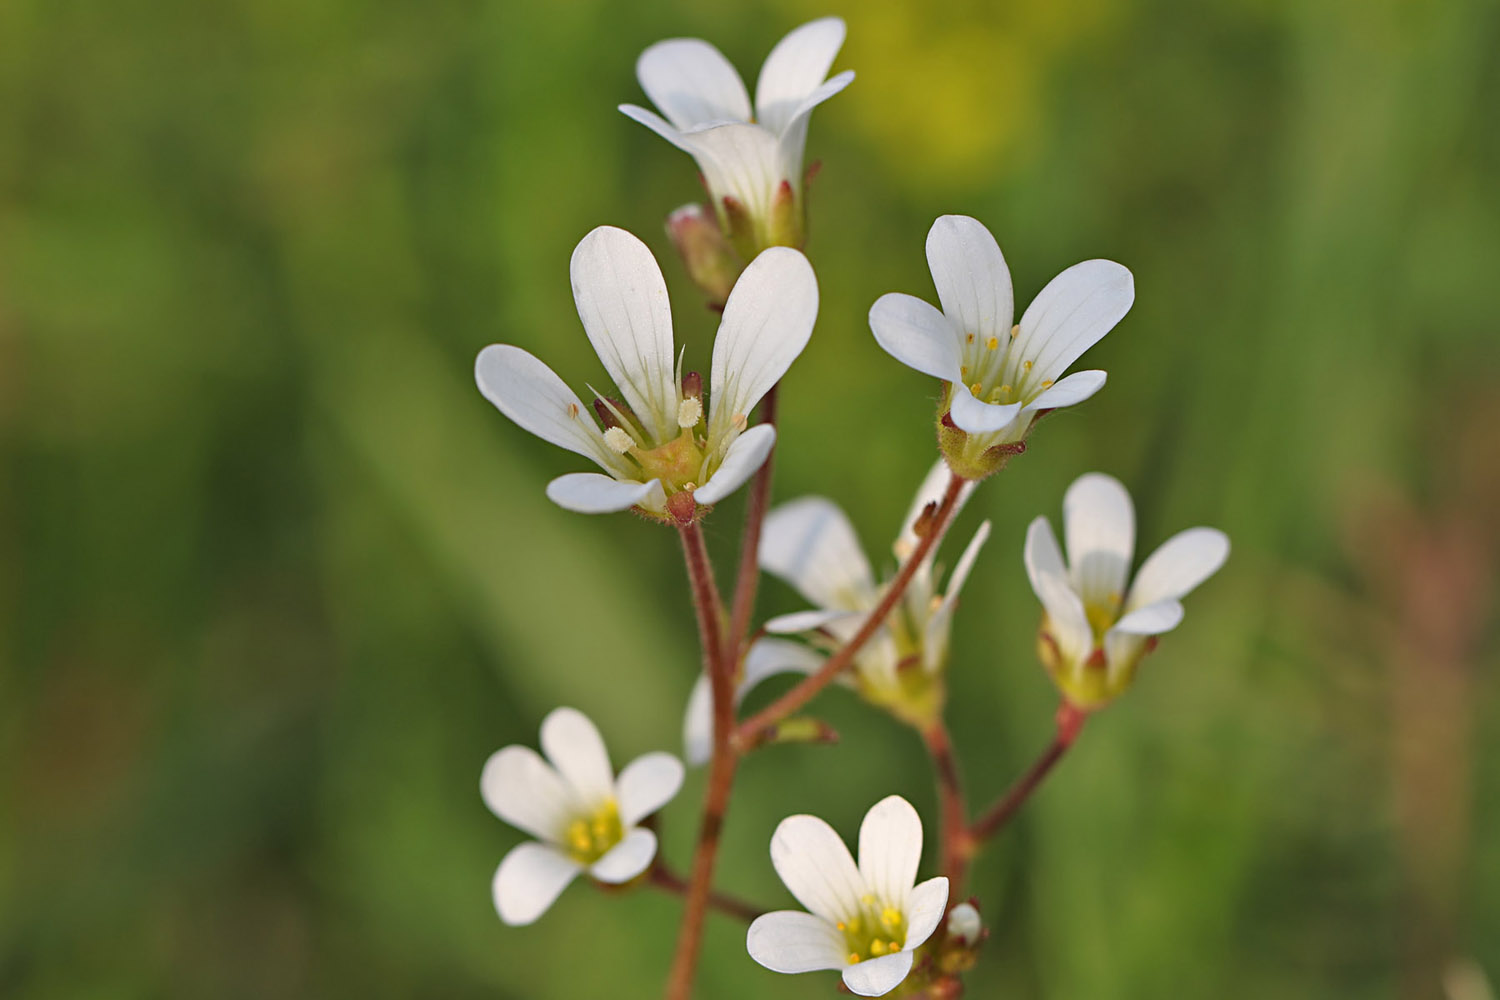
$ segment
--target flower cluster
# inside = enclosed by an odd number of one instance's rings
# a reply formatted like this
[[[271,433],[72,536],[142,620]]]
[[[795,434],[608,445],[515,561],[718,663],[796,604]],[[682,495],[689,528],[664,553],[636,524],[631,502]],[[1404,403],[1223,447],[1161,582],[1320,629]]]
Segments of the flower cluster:
[[[962,591],[993,531],[983,520],[947,571],[937,560],[944,536],[982,483],[1024,450],[1041,416],[1088,400],[1106,384],[1105,371],[1069,369],[1124,318],[1135,299],[1133,274],[1119,263],[1095,259],[1069,267],[1046,285],[1014,323],[1013,282],[998,243],[982,223],[964,215],[942,215],[926,235],[926,255],[940,308],[907,293],[885,293],[868,310],[875,343],[902,363],[938,381],[937,455],[895,536],[892,567],[877,573],[848,515],[831,498],[806,496],[771,507],[766,463],[778,441],[769,399],[812,335],[820,303],[813,268],[803,253],[808,192],[802,166],[810,113],[854,79],[850,71],[828,76],[846,34],[842,20],[827,17],[796,29],[774,48],[761,70],[753,106],[739,76],[716,48],[698,39],[673,39],[649,47],[636,65],[640,84],[661,114],[628,104],[620,109],[694,157],[710,194],[710,203],[671,212],[666,226],[691,279],[722,312],[706,380],[676,350],[665,278],[645,243],[607,225],[586,234],[573,253],[570,274],[579,320],[614,385],[585,402],[538,358],[517,345],[491,345],[478,354],[475,377],[484,396],[523,429],[594,462],[601,471],[564,474],[545,488],[556,504],[584,514],[631,510],[675,529],[683,547],[704,654],[682,723],[686,762],[707,767],[706,789],[691,878],[679,876],[659,857],[655,816],[681,788],[685,766],[669,753],[645,753],[615,775],[600,732],[580,711],[556,708],[541,726],[541,749],[508,745],[488,759],[481,778],[482,799],[497,816],[533,837],[507,853],[493,879],[494,907],[507,925],[532,923],[580,874],[603,886],[648,885],[685,896],[683,928],[667,987],[672,1000],[690,996],[704,913],[713,908],[748,920],[748,957],[775,973],[838,971],[845,990],[861,995],[957,996],[987,934],[976,901],[960,897],[969,859],[1006,823],[1076,738],[1084,720],[1122,695],[1161,636],[1183,621],[1182,599],[1225,563],[1229,539],[1215,528],[1193,528],[1171,537],[1130,576],[1136,541],[1134,510],[1127,488],[1103,472],[1078,477],[1063,497],[1065,554],[1045,516],[1034,519],[1024,537],[1024,568],[1041,606],[1037,657],[1061,694],[1056,738],[1037,764],[991,808],[970,814],[945,720],[954,622]],[[868,811],[859,829],[857,862],[833,828],[815,816],[782,819],[770,840],[770,864],[802,909],[768,912],[712,891],[717,842],[739,762],[765,743],[832,739],[829,726],[801,712],[817,694],[837,683],[917,732],[932,756],[938,778],[940,874],[920,881],[924,822],[906,798],[889,794]],[[747,515],[733,600],[721,599],[700,523],[718,503],[749,482]],[[787,584],[812,606],[752,625],[756,583],[761,572]],[[778,674],[789,687],[754,713],[741,714],[750,692]],[[1013,608],[991,608],[986,621],[1012,618]]]

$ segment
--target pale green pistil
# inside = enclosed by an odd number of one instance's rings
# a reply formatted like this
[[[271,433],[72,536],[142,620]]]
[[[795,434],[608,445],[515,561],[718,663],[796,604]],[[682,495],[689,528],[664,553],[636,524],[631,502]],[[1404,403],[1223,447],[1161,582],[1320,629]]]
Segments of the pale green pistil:
[[[591,865],[605,855],[623,839],[624,831],[617,804],[614,799],[610,797],[592,814],[576,818],[569,823],[563,833],[563,845],[571,858],[584,866]]]

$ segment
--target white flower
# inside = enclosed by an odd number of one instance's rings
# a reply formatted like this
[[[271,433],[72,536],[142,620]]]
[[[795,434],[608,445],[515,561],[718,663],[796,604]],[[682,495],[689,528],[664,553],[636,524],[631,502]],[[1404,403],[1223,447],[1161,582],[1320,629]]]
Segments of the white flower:
[[[547,496],[564,508],[589,514],[636,508],[664,519],[669,508],[673,517],[686,521],[698,505],[713,505],[742,484],[764,461],[776,439],[773,426],[745,427],[748,414],[806,346],[816,317],[819,294],[811,267],[801,253],[784,247],[765,251],[745,271],[727,302],[713,350],[706,418],[699,377],[674,368],[674,345],[667,291],[660,270],[647,247],[633,235],[611,226],[589,232],[576,249],[570,262],[574,296],[586,333],[623,399],[596,398],[593,409],[587,408],[559,377],[530,353],[511,345],[490,345],[477,356],[476,377],[481,392],[510,419],[541,438],[595,461],[609,475],[578,473],[558,477],[547,486]]]
[[[815,107],[847,86],[855,75],[849,70],[825,80],[845,37],[845,24],[840,18],[828,17],[805,24],[785,36],[769,54],[759,74],[753,112],[746,88],[734,68],[716,47],[700,39],[669,39],[650,46],[637,61],[637,76],[643,89],[664,116],[635,105],[621,105],[620,110],[693,156],[702,173],[725,231],[742,251],[774,245],[800,246],[804,153],[809,116]]]
[[[948,878],[940,876],[914,885],[922,848],[922,823],[914,807],[896,794],[877,803],[866,815],[860,827],[858,867],[838,834],[823,820],[806,814],[789,817],[778,825],[771,843],[772,865],[790,892],[810,912],[776,911],[757,918],[748,929],[747,948],[753,959],[772,971],[788,973],[841,969],[844,984],[856,995],[881,996],[898,986],[912,969],[913,951],[927,940],[943,918],[949,891]]]
[[[598,728],[585,716],[572,708],[557,708],[542,723],[540,738],[546,759],[527,746],[506,746],[487,759],[481,778],[481,794],[488,808],[503,820],[539,839],[515,846],[502,861],[492,881],[493,901],[502,920],[509,925],[530,924],[543,914],[567,885],[582,871],[605,883],[625,883],[645,871],[656,855],[656,835],[636,825],[667,803],[681,787],[684,766],[673,756],[659,752],[645,754],[628,764],[616,780]]]
[[[1134,301],[1133,277],[1125,267],[1109,260],[1089,260],[1068,268],[1046,285],[1014,327],[1012,280],[998,244],[982,223],[965,216],[940,216],[929,232],[925,249],[942,310],[909,294],[889,293],[877,300],[870,312],[870,326],[880,346],[902,363],[950,384],[944,414],[963,440],[944,451],[958,473],[976,479],[995,470],[981,457],[991,449],[1023,442],[1038,413],[1084,401],[1105,384],[1104,371],[1083,371],[1062,377],[1070,365],[1121,320]]]
[[[1229,555],[1230,543],[1224,532],[1206,526],[1187,529],[1167,540],[1144,562],[1131,583],[1130,570],[1135,544],[1135,519],[1131,498],[1123,485],[1110,476],[1091,472],[1074,481],[1064,497],[1064,526],[1068,556],[1066,564],[1049,521],[1040,516],[1030,524],[1025,542],[1025,562],[1032,587],[1045,609],[1039,644],[1043,660],[1071,704],[1086,711],[1110,701],[1127,687],[1142,656],[1154,645],[1153,637],[1177,627],[1184,614],[1180,599],[1217,571]]]

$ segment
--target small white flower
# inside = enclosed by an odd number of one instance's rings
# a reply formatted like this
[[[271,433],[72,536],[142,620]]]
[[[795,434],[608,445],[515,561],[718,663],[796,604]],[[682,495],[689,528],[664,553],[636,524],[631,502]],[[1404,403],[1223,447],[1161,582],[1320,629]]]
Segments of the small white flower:
[[[757,82],[754,109],[739,74],[717,48],[700,39],[671,39],[651,45],[637,61],[637,76],[643,89],[664,116],[635,105],[621,105],[620,110],[692,155],[700,168],[723,227],[740,248],[801,244],[802,168],[809,116],[815,107],[847,86],[855,75],[849,70],[825,80],[845,37],[845,24],[840,18],[828,17],[805,24],[783,37],[766,59]]]
[[[700,505],[713,505],[741,485],[764,461],[776,439],[773,426],[746,427],[746,419],[768,389],[780,379],[808,341],[817,314],[818,292],[811,266],[799,252],[784,248],[767,249],[746,268],[725,307],[713,352],[706,422],[697,375],[690,375],[686,392],[679,362],[674,368],[674,344],[667,290],[659,267],[644,243],[621,229],[600,226],[582,240],[572,256],[571,271],[575,301],[588,337],[623,397],[617,401],[598,396],[591,410],[542,362],[518,346],[492,345],[479,352],[475,375],[481,392],[506,416],[543,439],[595,461],[608,475],[576,472],[551,481],[546,494],[561,507],[587,514],[635,509],[666,518],[670,500],[681,494]],[[671,507],[680,521],[696,509],[691,502]],[[598,412],[606,427],[594,422]]]
[[[965,946],[971,946],[978,942],[983,929],[981,917],[976,907],[970,903],[964,902],[953,907],[949,913],[947,923],[947,935]]]
[[[870,326],[880,346],[902,363],[950,384],[946,417],[966,437],[956,470],[974,479],[985,469],[981,456],[991,448],[1023,442],[1039,412],[1079,403],[1093,395],[1106,382],[1104,371],[1082,371],[1063,377],[1069,366],[1121,320],[1134,301],[1133,277],[1120,263],[1092,259],[1068,268],[1046,285],[1014,327],[1012,280],[998,244],[982,223],[965,216],[940,216],[929,232],[925,248],[942,311],[911,295],[890,292],[877,300],[870,312]]]
[[[509,925],[531,924],[543,914],[567,885],[582,871],[605,883],[625,883],[645,871],[655,857],[657,842],[654,832],[636,825],[667,803],[679,791],[684,767],[674,756],[657,751],[634,759],[615,779],[604,743],[596,727],[585,715],[571,708],[557,708],[542,723],[540,738],[546,759],[527,746],[506,746],[487,759],[481,778],[481,794],[488,808],[503,820],[539,839],[515,846],[502,861],[492,881],[493,901],[502,920]]]
[[[1025,544],[1025,562],[1032,587],[1045,609],[1039,646],[1044,662],[1069,701],[1085,711],[1110,701],[1125,689],[1155,636],[1175,628],[1184,615],[1180,599],[1219,569],[1231,549],[1227,536],[1216,528],[1196,527],[1182,531],[1162,544],[1142,565],[1131,583],[1130,569],[1135,547],[1135,519],[1132,501],[1125,487],[1109,475],[1091,472],[1074,481],[1064,497],[1064,526],[1068,556],[1066,564],[1051,525],[1045,517],[1037,517],[1029,526]]]
[[[871,808],[860,825],[858,866],[837,833],[824,820],[808,815],[791,816],[779,823],[771,843],[772,863],[786,887],[809,912],[779,911],[757,917],[747,932],[747,949],[753,960],[773,971],[787,973],[840,969],[845,986],[859,996],[881,996],[897,987],[912,969],[914,950],[928,940],[943,918],[949,891],[948,878],[939,876],[915,885],[923,838],[921,819],[904,798],[893,794]]]
[[[830,499],[805,496],[774,508],[765,519],[758,559],[762,569],[792,585],[817,608],[771,618],[764,627],[775,635],[802,634],[830,653],[852,638],[878,603],[889,580],[878,584],[848,516]],[[855,656],[853,680],[866,697],[899,712],[934,707],[923,700],[928,685],[900,682],[903,668],[919,665],[921,678],[934,679],[946,664],[953,613],[961,591],[991,528],[988,520],[981,525],[948,577],[946,593],[937,592],[939,573],[934,570],[935,548],[920,563],[903,597],[879,630]],[[811,674],[823,664],[826,653],[786,639],[764,637],[751,646],[735,693],[736,703],[765,678],[785,673]],[[695,766],[708,761],[712,733],[711,698],[707,678],[700,676],[690,698],[683,728],[688,763]],[[893,548],[897,561],[904,561],[918,543],[914,525],[929,503],[940,501],[949,480],[947,466],[939,460],[919,488]],[[964,486],[953,516],[973,492],[974,482]]]

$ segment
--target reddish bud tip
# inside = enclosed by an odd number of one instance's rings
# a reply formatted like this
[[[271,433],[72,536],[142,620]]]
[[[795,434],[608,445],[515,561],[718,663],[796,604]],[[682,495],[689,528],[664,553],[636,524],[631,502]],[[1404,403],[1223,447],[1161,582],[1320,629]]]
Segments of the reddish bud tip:
[[[690,371],[683,376],[681,385],[683,398],[696,398],[701,400],[703,392],[702,376],[697,371]]]

